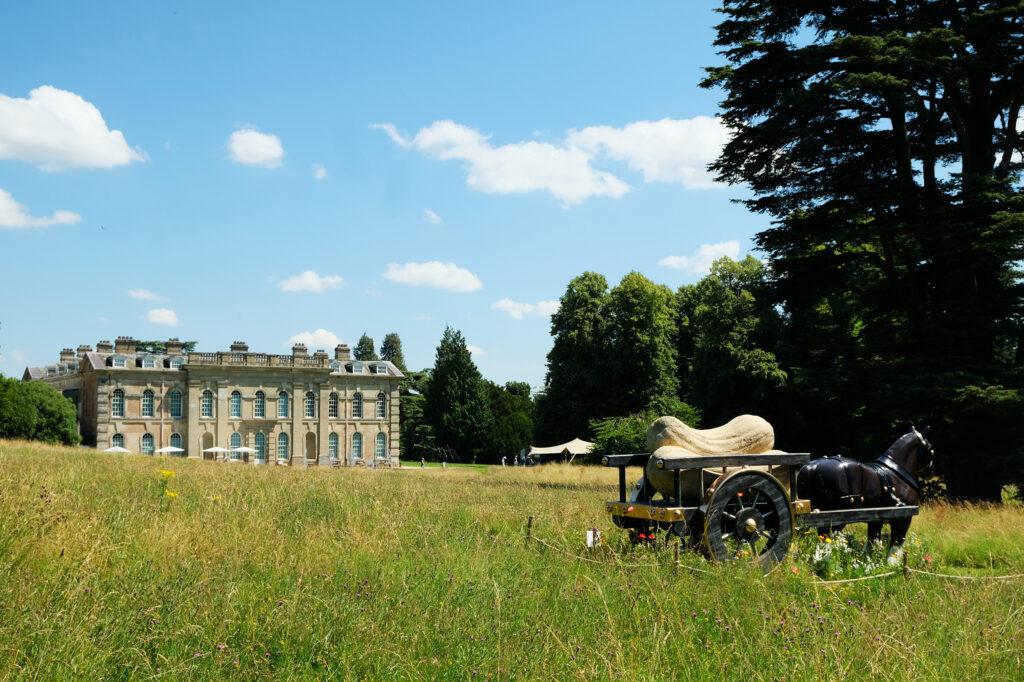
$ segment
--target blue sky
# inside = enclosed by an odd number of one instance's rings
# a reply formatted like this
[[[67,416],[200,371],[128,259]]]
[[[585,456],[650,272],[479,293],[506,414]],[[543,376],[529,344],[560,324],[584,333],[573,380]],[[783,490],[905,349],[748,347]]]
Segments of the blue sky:
[[[0,373],[19,377],[25,366],[53,363],[62,347],[117,337],[196,340],[200,350],[222,350],[242,339],[255,351],[286,353],[297,337],[313,348],[398,332],[410,368],[429,367],[445,325],[461,329],[485,378],[543,383],[551,311],[571,278],[587,270],[603,273],[613,285],[632,269],[673,288],[700,278],[713,254],[744,255],[766,220],[731,202],[745,190],[712,185],[703,169],[724,138],[715,116],[720,93],[698,89],[702,66],[721,63],[713,48],[714,2],[324,3],[54,3],[7,6],[0,28]]]

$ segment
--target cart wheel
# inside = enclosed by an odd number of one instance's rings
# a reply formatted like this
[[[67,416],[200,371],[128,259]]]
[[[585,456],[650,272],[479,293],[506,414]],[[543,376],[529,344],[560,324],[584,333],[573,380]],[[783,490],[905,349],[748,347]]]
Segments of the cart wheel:
[[[785,492],[776,480],[762,472],[747,471],[737,473],[722,482],[708,500],[705,525],[704,544],[709,555],[718,563],[746,558],[754,560],[767,570],[782,560],[787,553],[792,534],[792,513]]]

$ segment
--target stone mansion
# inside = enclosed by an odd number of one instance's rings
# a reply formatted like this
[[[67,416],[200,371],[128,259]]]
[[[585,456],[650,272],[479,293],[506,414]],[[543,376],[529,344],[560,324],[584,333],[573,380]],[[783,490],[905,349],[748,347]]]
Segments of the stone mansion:
[[[386,457],[397,463],[399,455],[399,382],[403,375],[390,361],[352,361],[348,345],[337,345],[332,359],[323,349],[310,355],[303,344],[294,345],[290,355],[251,353],[245,343],[235,341],[227,352],[195,352],[184,354],[179,339],[168,340],[165,354],[138,352],[133,337],[119,337],[114,344],[100,340],[95,351],[87,345],[61,350],[59,364],[27,368],[23,379],[44,381],[75,403],[83,444],[103,450],[116,446],[147,455],[166,447],[182,448],[181,457],[244,459],[257,464],[272,462],[299,464],[352,464]],[[224,456],[217,458],[210,448],[224,448]]]

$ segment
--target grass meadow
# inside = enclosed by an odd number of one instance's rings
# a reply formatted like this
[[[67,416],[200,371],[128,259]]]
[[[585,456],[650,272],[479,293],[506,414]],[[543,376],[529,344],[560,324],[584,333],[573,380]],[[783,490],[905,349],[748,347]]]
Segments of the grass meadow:
[[[838,577],[886,569],[883,558],[855,550],[830,555],[828,544],[857,546],[864,527],[831,543],[802,532],[789,559],[766,577],[744,564],[717,566],[686,552],[676,568],[670,548],[629,546],[622,531],[609,528],[602,501],[616,496],[616,473],[599,467],[435,468],[308,470],[108,454],[0,440],[0,677],[7,679],[553,679],[622,680],[1020,679],[1024,654],[1024,580],[947,579],[915,573],[841,584],[823,584],[818,576]],[[977,577],[1024,573],[1024,507],[929,505],[912,524],[907,565],[922,570]],[[605,547],[585,549],[584,532],[593,526],[604,530]],[[534,516],[532,533],[552,546],[524,540],[527,516]]]

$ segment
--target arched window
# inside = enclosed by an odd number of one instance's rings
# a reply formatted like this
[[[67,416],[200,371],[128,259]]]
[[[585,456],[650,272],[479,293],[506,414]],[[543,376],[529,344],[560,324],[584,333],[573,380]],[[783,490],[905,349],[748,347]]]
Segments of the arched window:
[[[240,392],[236,390],[232,392],[230,400],[230,410],[229,415],[233,418],[241,418],[242,414],[242,397]]]
[[[262,391],[258,391],[255,396],[253,404],[253,418],[258,419],[266,418],[266,402],[265,393]]]
[[[113,417],[124,417],[125,413],[125,405],[124,392],[120,389],[116,389],[113,393],[112,399],[111,412]]]
[[[316,398],[314,392],[308,392],[305,394],[304,415],[305,418],[316,418]]]
[[[124,448],[124,438],[123,434],[117,433],[112,436],[111,442],[113,447],[117,447]]]
[[[277,459],[289,459],[289,439],[287,434],[283,432],[279,434],[277,441]]]
[[[386,457],[386,434],[382,432],[377,434],[375,446],[375,458],[382,458]]]
[[[338,395],[336,392],[332,392],[329,396],[329,418],[338,418]]]
[[[145,455],[154,455],[154,439],[152,434],[147,433],[142,436],[141,445],[141,453]]]
[[[277,413],[278,418],[287,418],[289,415],[289,398],[287,393],[282,391],[278,394]]]
[[[329,433],[328,444],[329,455],[330,459],[338,459],[338,435],[335,433]]]
[[[362,458],[362,435],[358,433],[354,433],[352,437],[352,456],[357,459]]]
[[[141,409],[143,417],[154,417],[154,393],[152,390],[146,389],[142,395]]]
[[[255,433],[254,439],[255,459],[262,461],[266,459],[266,436],[262,433]]]
[[[384,393],[380,393],[377,395],[376,406],[376,417],[382,419],[386,417],[386,396]]]
[[[230,439],[230,450],[231,448],[230,458],[234,460],[238,460],[242,459],[242,453],[236,451],[236,449],[242,447],[242,436],[236,432],[231,434]]]
[[[352,418],[362,418],[362,397],[361,393],[355,393],[352,398]]]
[[[170,444],[172,447],[181,448],[182,446],[182,436],[178,433],[172,433],[170,437]],[[176,454],[182,454],[180,453],[173,453]]]
[[[208,418],[213,418],[213,393],[209,390],[204,390],[201,397],[201,417]]]
[[[168,397],[170,417],[177,419],[182,417],[182,404],[181,391],[174,389],[168,392]]]

